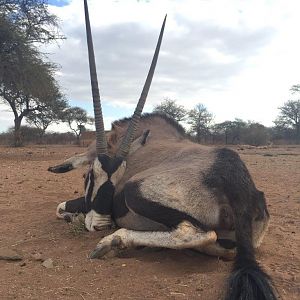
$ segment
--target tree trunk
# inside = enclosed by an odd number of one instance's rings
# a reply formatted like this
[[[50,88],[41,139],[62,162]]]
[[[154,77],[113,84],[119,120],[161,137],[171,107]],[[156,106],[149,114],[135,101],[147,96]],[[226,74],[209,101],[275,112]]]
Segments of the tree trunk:
[[[79,145],[80,145],[80,134],[76,134],[76,144]]]
[[[198,130],[196,134],[197,142],[198,143],[200,144],[201,142],[201,132],[199,131]]]
[[[300,144],[300,123],[299,123],[297,124],[296,125],[296,144]]]
[[[13,142],[14,147],[21,147],[22,145],[21,127],[21,124],[22,118],[16,116],[14,120],[15,127],[14,128],[14,144]]]
[[[45,130],[38,128],[39,130],[39,139],[38,144],[44,144],[44,140]]]

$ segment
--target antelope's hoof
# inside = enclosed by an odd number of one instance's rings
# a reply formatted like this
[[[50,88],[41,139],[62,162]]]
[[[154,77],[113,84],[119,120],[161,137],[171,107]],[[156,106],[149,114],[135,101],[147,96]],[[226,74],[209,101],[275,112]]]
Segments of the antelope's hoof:
[[[114,236],[112,240],[106,240],[105,238],[101,241],[99,243],[95,249],[90,253],[89,257],[90,259],[101,258],[108,253],[113,250],[114,251],[120,248],[122,244],[122,241],[120,236]]]

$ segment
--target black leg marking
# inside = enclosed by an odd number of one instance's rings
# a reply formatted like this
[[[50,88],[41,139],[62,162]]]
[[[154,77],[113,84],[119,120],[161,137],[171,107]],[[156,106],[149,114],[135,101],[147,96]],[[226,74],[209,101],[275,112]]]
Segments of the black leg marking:
[[[232,249],[236,247],[236,242],[228,239],[217,239],[217,243],[222,247],[226,249]]]
[[[65,212],[74,213],[86,213],[85,198],[86,197],[81,197],[76,199],[67,201],[66,202]]]
[[[141,195],[138,182],[130,182],[125,185],[124,190],[125,200],[127,207],[131,209],[136,213],[140,215],[156,222],[164,225],[170,228],[174,228],[184,220],[188,221],[195,226],[200,228],[205,231],[209,231],[208,227],[189,215],[185,213],[169,207],[164,206],[156,202],[151,201],[145,198]]]

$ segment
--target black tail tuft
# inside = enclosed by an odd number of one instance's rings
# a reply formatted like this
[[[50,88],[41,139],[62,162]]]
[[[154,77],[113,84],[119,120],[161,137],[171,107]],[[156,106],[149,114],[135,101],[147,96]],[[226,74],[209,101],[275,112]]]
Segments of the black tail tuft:
[[[225,300],[276,300],[277,298],[274,291],[270,277],[263,271],[255,261],[242,267],[234,270],[229,279],[229,285],[227,293]]]

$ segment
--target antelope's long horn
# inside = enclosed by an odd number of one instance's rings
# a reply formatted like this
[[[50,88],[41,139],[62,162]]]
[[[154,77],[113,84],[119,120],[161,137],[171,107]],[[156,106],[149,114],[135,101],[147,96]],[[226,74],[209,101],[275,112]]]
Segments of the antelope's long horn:
[[[88,48],[89,63],[91,83],[93,100],[94,112],[95,117],[96,137],[96,151],[98,155],[107,153],[107,143],[105,135],[104,125],[101,106],[97,75],[95,60],[93,45],[91,30],[88,9],[87,0],[84,0],[85,19],[86,27],[87,44]]]
[[[133,140],[136,129],[147,97],[151,84],[155,69],[157,61],[162,40],[165,25],[166,21],[167,15],[166,15],[163,22],[158,40],[153,58],[144,86],[139,100],[132,118],[125,136],[122,141],[120,148],[118,149],[117,156],[125,158],[129,152],[131,144]]]

